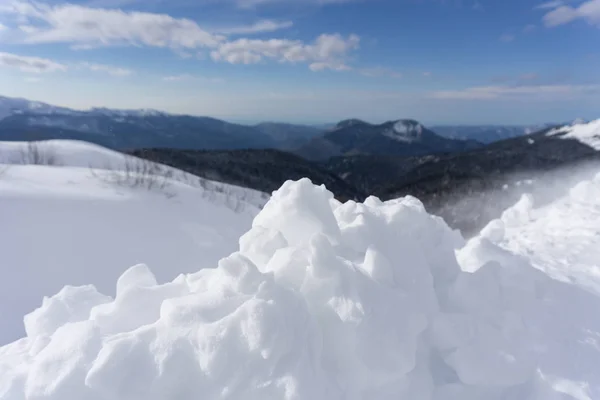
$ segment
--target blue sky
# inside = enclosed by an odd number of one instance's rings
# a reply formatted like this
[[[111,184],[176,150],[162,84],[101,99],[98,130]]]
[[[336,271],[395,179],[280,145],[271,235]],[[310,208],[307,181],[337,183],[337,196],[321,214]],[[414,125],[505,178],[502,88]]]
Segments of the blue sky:
[[[480,124],[484,123],[525,124],[580,118],[597,118],[600,107],[600,0],[570,0],[543,2],[538,0],[74,0],[67,2],[60,0],[1,0],[0,5],[0,95],[28,98],[70,107],[152,108],[178,113],[213,116],[238,121],[276,120],[294,122],[327,122],[352,117],[375,121],[412,117],[428,124],[449,123]]]

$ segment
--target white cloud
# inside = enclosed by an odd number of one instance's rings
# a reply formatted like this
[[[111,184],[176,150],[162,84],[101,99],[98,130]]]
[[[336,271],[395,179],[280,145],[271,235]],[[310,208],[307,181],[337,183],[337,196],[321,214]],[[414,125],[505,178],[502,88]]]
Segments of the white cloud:
[[[311,70],[316,71],[327,69],[340,71],[351,69],[344,63],[351,51],[358,48],[360,43],[360,38],[355,35],[351,35],[346,38],[338,34],[322,34],[310,45],[298,40],[276,39],[265,40],[251,39],[239,39],[235,41],[224,43],[211,53],[212,60],[223,61],[235,64],[252,64],[260,62],[265,59],[270,59],[280,62],[296,63],[301,62],[309,63]]]
[[[222,28],[217,30],[217,32],[222,34],[229,35],[235,35],[252,34],[272,32],[279,30],[285,29],[289,28],[293,26],[293,21],[281,21],[265,20],[261,20],[251,25],[245,26],[241,26],[226,28]]]
[[[67,70],[67,66],[49,59],[41,58],[37,57],[25,56],[2,52],[0,52],[0,67],[9,67],[16,68],[22,71],[27,72],[40,73],[44,72],[65,71]]]
[[[523,33],[529,33],[534,32],[537,28],[538,27],[534,24],[527,24],[523,29]]]
[[[6,30],[7,28],[6,26],[1,23],[0,24],[0,31]]]
[[[507,98],[524,97],[536,96],[541,99],[551,100],[553,95],[559,95],[561,96],[570,95],[596,94],[600,93],[600,85],[542,85],[536,86],[532,85],[528,86],[496,86],[474,87],[462,90],[446,91],[439,91],[431,93],[429,97],[437,99],[472,100],[491,100]]]
[[[24,43],[69,43],[80,47],[127,45],[162,47],[179,49],[184,48],[215,47],[225,38],[212,34],[201,28],[192,20],[181,18],[174,18],[168,15],[143,12],[127,12],[116,9],[91,8],[73,4],[50,5],[36,2],[17,0],[3,6],[0,11],[28,18],[32,23],[20,26]]]
[[[164,81],[171,82],[176,82],[188,80],[193,79],[193,78],[191,75],[187,74],[182,74],[178,75],[166,76],[162,78]]]
[[[381,77],[402,78],[402,74],[398,72],[388,68],[380,67],[374,67],[372,68],[364,68],[359,71],[363,76],[377,78]]]
[[[338,60],[332,60],[328,61],[323,61],[311,63],[309,66],[309,69],[315,72],[327,70],[340,71],[348,71],[352,69],[351,67],[347,65],[343,62]]]
[[[94,72],[101,72],[106,73],[112,76],[121,77],[132,75],[133,71],[129,69],[102,64],[91,63],[87,62],[83,62],[79,64],[82,68],[84,68]]]
[[[192,20],[145,12],[127,12],[116,9],[93,8],[72,4],[51,5],[32,1],[14,0],[0,7],[0,13],[8,13],[23,17],[28,21],[18,28],[23,43],[37,44],[44,43],[65,43],[75,50],[87,50],[102,46],[143,46],[168,48],[177,53],[189,55],[192,49],[197,53],[202,49],[208,49],[213,60],[235,64],[254,64],[266,60],[293,63],[307,63],[312,70],[317,71],[327,69],[339,71],[351,69],[346,63],[350,52],[359,47],[360,38],[355,35],[344,37],[339,34],[322,34],[311,44],[299,40],[279,39],[254,39],[242,38],[228,41],[226,34],[248,34],[269,32],[293,26],[289,20],[280,22],[267,20],[260,21],[252,25],[229,28],[218,34],[202,28]],[[322,3],[337,2],[336,0],[318,0]]]
[[[499,39],[501,42],[508,43],[514,41],[516,37],[514,34],[507,33],[502,35],[501,35]]]
[[[549,12],[543,17],[544,24],[548,27],[553,27],[566,24],[578,19],[585,19],[589,24],[600,26],[600,0],[588,0],[576,7],[573,7],[565,5],[560,6]]]

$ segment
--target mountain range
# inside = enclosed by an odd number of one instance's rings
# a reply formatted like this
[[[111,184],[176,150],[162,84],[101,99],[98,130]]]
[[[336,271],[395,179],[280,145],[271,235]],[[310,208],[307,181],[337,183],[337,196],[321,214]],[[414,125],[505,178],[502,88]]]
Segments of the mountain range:
[[[498,141],[526,135],[537,132],[543,129],[553,126],[560,125],[560,123],[545,123],[547,124],[529,125],[437,125],[430,127],[433,131],[442,136],[455,139],[466,140],[475,140],[481,143],[488,144]]]
[[[119,150],[143,148],[174,148],[194,150],[220,150],[268,148],[290,151],[310,160],[324,160],[335,156],[361,154],[383,154],[397,156],[410,156],[467,150],[489,142],[526,133],[531,128],[519,127],[474,127],[446,126],[430,130],[414,120],[398,120],[376,125],[350,118],[337,124],[325,124],[316,126],[268,122],[252,125],[235,124],[213,118],[171,114],[150,109],[136,110],[118,110],[106,108],[95,108],[83,111],[54,106],[40,102],[0,96],[0,140],[25,140],[66,139],[83,140]]]
[[[541,126],[542,130],[532,133],[526,127],[436,127],[439,134],[414,120],[404,119],[375,124],[355,119],[344,120],[332,127],[318,127],[269,122],[251,126],[231,123],[212,118],[174,115],[152,110],[125,110],[97,109],[78,111],[25,100],[0,98],[0,140],[76,139],[91,142],[163,163],[202,177],[269,193],[278,188],[287,180],[308,177],[315,183],[324,184],[341,200],[362,200],[371,194],[386,200],[409,194],[422,200],[430,212],[444,217],[451,226],[460,229],[466,235],[474,233],[500,212],[515,202],[527,188],[513,184],[516,174],[523,177],[539,176],[562,167],[600,158],[600,149],[574,138],[553,134],[558,126]]]

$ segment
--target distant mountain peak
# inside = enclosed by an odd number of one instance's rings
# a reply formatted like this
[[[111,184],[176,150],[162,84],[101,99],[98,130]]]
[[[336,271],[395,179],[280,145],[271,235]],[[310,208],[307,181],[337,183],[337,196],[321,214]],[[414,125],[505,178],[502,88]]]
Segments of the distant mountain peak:
[[[339,129],[351,127],[357,125],[368,125],[368,123],[359,119],[348,119],[341,121],[336,125],[335,129]]]
[[[402,119],[392,122],[391,128],[384,130],[382,134],[390,138],[398,141],[407,142],[411,142],[421,140],[425,127],[417,121],[408,119]]]
[[[571,125],[580,125],[589,123],[589,121],[583,118],[576,118],[576,119],[572,121]]]

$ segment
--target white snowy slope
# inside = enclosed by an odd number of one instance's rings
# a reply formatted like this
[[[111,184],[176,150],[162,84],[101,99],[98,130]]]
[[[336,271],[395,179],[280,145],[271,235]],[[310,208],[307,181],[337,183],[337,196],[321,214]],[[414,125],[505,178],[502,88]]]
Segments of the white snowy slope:
[[[254,220],[251,230],[240,238],[240,249],[208,269],[178,277],[170,283],[157,284],[152,268],[136,264],[116,281],[116,297],[101,294],[93,286],[67,287],[43,302],[40,308],[25,317],[26,338],[0,348],[0,399],[113,400],[215,399],[266,400],[388,400],[587,400],[600,398],[600,297],[577,285],[561,282],[530,265],[529,258],[516,255],[486,239],[459,252],[461,261],[470,260],[472,271],[462,271],[454,252],[466,244],[458,233],[450,230],[442,220],[427,214],[419,200],[409,197],[383,203],[371,197],[364,204],[336,202],[330,192],[305,180],[285,183]],[[493,225],[481,237],[501,241],[502,230]],[[171,257],[172,270],[181,270],[181,259]],[[596,187],[599,179],[586,184]]]
[[[567,139],[576,139],[599,151],[600,151],[600,119],[588,123],[578,120],[574,121],[572,125],[553,130],[547,133],[547,136],[558,136]]]
[[[43,296],[50,296],[66,285],[94,284],[103,293],[115,295],[114,281],[132,265],[145,261],[152,268],[159,282],[168,282],[180,274],[214,266],[218,260],[236,249],[239,236],[247,230],[259,209],[261,198],[258,192],[216,183],[195,181],[180,171],[167,181],[164,190],[150,190],[113,183],[113,175],[122,176],[119,167],[128,160],[122,155],[100,147],[80,142],[54,141],[42,143],[42,160],[50,154],[59,166],[0,164],[0,344],[5,344],[24,335],[23,316],[38,307]],[[0,160],[20,162],[28,144],[0,142]],[[109,166],[117,171],[91,170],[87,165],[105,168]]]
[[[600,173],[593,178],[579,183],[569,190],[566,195],[548,204],[536,207],[536,196],[524,195],[516,205],[505,211],[500,219],[493,221],[459,253],[459,258],[465,269],[472,270],[482,262],[471,250],[483,242],[490,241],[513,253],[525,257],[534,267],[563,282],[569,282],[585,288],[600,296]],[[489,257],[489,252],[483,255]]]

